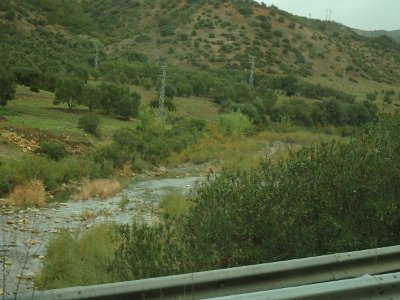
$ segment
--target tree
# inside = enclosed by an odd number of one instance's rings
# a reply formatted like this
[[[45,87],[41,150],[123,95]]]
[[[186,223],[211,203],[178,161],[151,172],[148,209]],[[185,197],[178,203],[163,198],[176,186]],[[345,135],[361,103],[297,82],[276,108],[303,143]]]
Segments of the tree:
[[[112,83],[101,83],[100,88],[101,96],[99,100],[100,107],[104,109],[107,113],[108,115],[110,112],[114,112],[117,110],[116,107],[116,103],[120,102],[126,95],[128,92],[128,90],[122,87]]]
[[[14,98],[15,90],[15,82],[13,76],[5,71],[0,69],[0,106],[4,106],[6,105],[8,100],[10,100]]]
[[[177,92],[176,87],[171,84],[167,84],[165,88],[165,96],[166,98],[170,98],[171,100],[176,96]]]
[[[129,119],[129,117],[136,117],[138,114],[139,107],[141,98],[140,94],[134,92],[131,94],[126,93],[119,101],[114,104],[113,112],[124,117],[124,118]]]
[[[75,77],[64,77],[57,80],[55,92],[55,99],[53,103],[56,105],[62,103],[67,103],[68,107],[71,111],[79,102],[84,86],[83,81]]]
[[[89,111],[91,111],[99,105],[99,101],[101,97],[101,92],[99,88],[93,85],[92,85],[87,84],[83,89],[80,102],[89,108]]]
[[[282,89],[285,90],[287,96],[291,96],[295,95],[298,90],[298,81],[296,77],[292,75],[289,75],[282,77],[281,80]]]
[[[178,82],[176,85],[177,95],[181,96],[185,96],[189,97],[191,96],[193,92],[193,88],[191,84],[190,83],[185,81],[186,82]]]
[[[37,85],[39,81],[41,78],[41,72],[37,68],[22,66],[18,66],[20,67],[15,67],[13,70],[17,83],[28,86],[32,86]]]
[[[255,98],[254,92],[253,91],[248,84],[242,83],[235,83],[233,87],[233,99],[230,99],[235,102],[240,103],[247,103],[252,102]]]

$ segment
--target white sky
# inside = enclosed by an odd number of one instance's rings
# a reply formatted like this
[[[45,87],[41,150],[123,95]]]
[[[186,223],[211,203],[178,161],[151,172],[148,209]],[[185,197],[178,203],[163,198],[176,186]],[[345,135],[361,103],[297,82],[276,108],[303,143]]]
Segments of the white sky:
[[[331,19],[332,20],[353,28],[367,30],[395,30],[400,29],[400,0],[257,0],[257,2],[263,2],[268,5],[274,5],[281,9],[296,15],[304,16],[308,17],[310,12],[312,18],[321,19],[325,20],[328,8],[332,10]]]

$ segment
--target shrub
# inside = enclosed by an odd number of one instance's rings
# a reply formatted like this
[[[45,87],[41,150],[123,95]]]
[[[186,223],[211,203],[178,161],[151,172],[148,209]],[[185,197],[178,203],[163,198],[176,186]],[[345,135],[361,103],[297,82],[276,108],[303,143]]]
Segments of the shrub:
[[[176,220],[188,214],[191,204],[185,197],[180,194],[176,193],[170,193],[168,194],[162,198],[159,205],[162,211],[165,218],[171,220]]]
[[[44,153],[51,159],[58,161],[64,158],[67,154],[66,148],[65,148],[64,144],[61,143],[57,141],[49,141],[41,143],[40,148],[41,148],[41,152]]]
[[[99,166],[92,161],[87,159],[81,159],[72,157],[68,157],[58,162],[41,157],[24,156],[17,161],[12,160],[2,161],[0,164],[0,195],[7,195],[15,186],[23,184],[31,180],[35,179],[39,180],[43,183],[47,190],[55,190],[60,184],[69,182],[70,181],[77,181],[83,178],[93,178],[99,176]]]
[[[398,173],[400,162],[397,152],[400,145],[398,133],[400,126],[400,116],[383,120],[358,139],[347,143],[334,142],[304,149],[290,155],[288,159],[277,164],[265,162],[260,169],[249,173],[240,172],[220,175],[206,182],[192,200],[195,204],[186,219],[185,230],[182,234],[189,248],[188,252],[193,254],[190,259],[192,266],[196,269],[224,268],[264,262],[386,246],[398,244],[400,240],[397,233],[400,220]]]
[[[33,180],[16,186],[11,193],[6,203],[7,204],[19,206],[24,208],[32,206],[40,207],[44,207],[46,204],[47,195],[43,183],[39,180]]]
[[[119,281],[134,280],[175,274],[183,270],[182,263],[178,258],[182,257],[182,248],[178,241],[176,230],[172,226],[156,225],[150,226],[135,222],[131,225],[122,225],[118,226],[118,233],[120,237],[120,243],[110,267],[114,280]]]
[[[112,275],[108,272],[109,264],[118,245],[116,238],[115,228],[113,225],[103,224],[87,232],[81,233],[76,233],[65,231],[51,239],[48,245],[41,273],[35,280],[35,284],[41,289],[53,289],[74,286],[84,286],[112,282]]]
[[[96,136],[100,136],[100,119],[96,114],[92,113],[89,113],[79,118],[78,123],[78,127],[86,132],[87,132]]]
[[[373,101],[375,101],[377,96],[376,93],[367,93],[366,96],[367,99],[372,102]]]
[[[30,89],[30,91],[37,93],[41,92],[40,91],[39,88],[35,86],[31,86]]]
[[[219,115],[219,116],[215,123],[219,131],[226,136],[239,135],[245,135],[251,133],[254,129],[249,117],[243,114],[239,111],[235,112],[230,112]]]
[[[103,199],[112,196],[121,191],[122,188],[120,183],[116,180],[106,179],[98,179],[90,181],[88,180],[84,181],[78,193],[74,195],[74,199],[79,200],[87,200],[91,198],[99,198]]]

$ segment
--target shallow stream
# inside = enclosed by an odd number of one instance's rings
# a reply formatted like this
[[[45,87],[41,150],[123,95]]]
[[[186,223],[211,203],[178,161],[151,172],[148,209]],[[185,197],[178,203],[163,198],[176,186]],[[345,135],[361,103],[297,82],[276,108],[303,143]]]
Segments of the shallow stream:
[[[46,252],[46,246],[51,237],[59,233],[64,229],[73,229],[86,230],[97,224],[107,222],[128,223],[135,218],[150,223],[159,222],[158,203],[167,193],[175,193],[188,194],[196,182],[205,177],[188,175],[178,178],[162,178],[142,179],[131,184],[120,193],[104,200],[91,199],[84,201],[77,201],[71,200],[64,203],[51,203],[48,207],[41,209],[28,209],[24,210],[0,208],[0,261],[4,261],[0,265],[0,296],[4,293],[8,294],[19,293],[24,293],[33,289],[33,277],[40,272],[42,261]],[[124,204],[123,198],[129,199]]]

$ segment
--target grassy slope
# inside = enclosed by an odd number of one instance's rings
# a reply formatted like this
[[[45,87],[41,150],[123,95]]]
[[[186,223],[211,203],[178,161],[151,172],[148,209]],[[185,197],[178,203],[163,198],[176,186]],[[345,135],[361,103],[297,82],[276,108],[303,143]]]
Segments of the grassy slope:
[[[43,91],[39,93],[33,93],[26,87],[22,86],[18,86],[15,100],[10,101],[2,110],[6,117],[6,121],[0,121],[0,133],[15,132],[19,135],[27,137],[31,135],[40,140],[57,139],[69,145],[80,148],[81,152],[103,144],[109,141],[114,131],[123,127],[134,126],[137,120],[126,121],[120,120],[112,116],[108,116],[100,112],[102,138],[99,139],[85,133],[77,127],[78,120],[80,116],[88,112],[87,108],[83,107],[78,107],[71,113],[65,105],[53,105],[54,94]],[[175,100],[178,114],[195,118],[210,120],[214,119],[217,115],[218,107],[208,99],[191,97],[190,99],[180,97]],[[4,142],[5,138],[0,137],[0,157],[9,157],[18,158],[23,152],[11,142]],[[156,92],[146,91],[139,87],[131,87],[131,89],[137,91],[143,95],[145,105],[152,99],[157,96]]]

